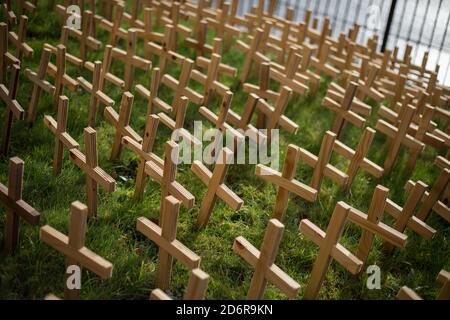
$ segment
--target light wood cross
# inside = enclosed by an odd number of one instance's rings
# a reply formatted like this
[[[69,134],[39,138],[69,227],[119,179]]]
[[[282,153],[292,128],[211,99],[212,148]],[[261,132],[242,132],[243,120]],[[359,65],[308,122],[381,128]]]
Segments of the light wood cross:
[[[50,62],[47,68],[47,73],[51,76],[55,78],[55,88],[53,96],[53,104],[56,108],[60,95],[63,95],[63,87],[66,86],[69,90],[73,92],[77,89],[79,85],[77,81],[71,77],[66,73],[66,47],[60,43],[56,48],[56,65],[54,65]]]
[[[203,0],[199,0],[196,4],[188,2],[185,3],[184,6],[188,20],[193,21],[194,27],[192,32],[193,36],[188,36],[185,40],[186,45],[195,49],[197,53],[197,56],[205,56],[206,53],[212,53],[212,47],[208,44],[206,42],[207,33],[208,29],[208,22],[204,18],[208,17],[209,12],[207,9],[207,1]]]
[[[142,138],[134,130],[129,124],[131,118],[131,114],[134,98],[134,96],[129,92],[125,92],[122,96],[120,107],[119,114],[111,107],[105,108],[104,113],[105,118],[112,124],[116,131],[112,147],[110,159],[113,161],[119,158],[121,153],[122,147],[122,140],[125,136],[129,137],[137,143],[140,144],[142,143]]]
[[[348,178],[347,182],[344,188],[348,190],[351,186],[360,168],[376,178],[382,178],[384,171],[384,169],[375,163],[370,160],[366,157],[375,135],[375,130],[369,127],[366,127],[357,146],[355,150],[349,147],[340,141],[336,139],[333,146],[333,151],[342,156],[349,161],[348,167],[345,173],[347,174]]]
[[[113,59],[118,59],[124,63],[124,83],[125,81],[124,90],[126,91],[130,91],[132,87],[133,82],[135,73],[135,68],[141,69],[145,71],[149,71],[151,69],[152,65],[151,61],[138,56],[136,52],[137,48],[137,43],[136,39],[137,35],[137,30],[134,28],[128,29],[127,50],[125,51],[118,48],[113,48],[112,55]]]
[[[109,262],[89,249],[85,246],[86,224],[88,213],[88,208],[82,203],[76,201],[71,204],[70,213],[69,232],[68,236],[48,225],[43,226],[40,231],[40,240],[47,244],[63,254],[66,258],[66,281],[70,274],[68,268],[74,265],[85,268],[96,274],[103,279],[111,278],[113,269],[113,265]],[[65,299],[77,300],[80,299],[79,290],[75,289],[69,289],[66,283],[64,294]]]
[[[356,98],[362,101],[369,97],[380,103],[385,99],[384,95],[375,88],[375,81],[379,73],[380,68],[376,65],[372,63],[369,63],[367,76],[363,79],[361,79],[361,75],[357,81],[358,87],[356,94]]]
[[[110,36],[108,44],[115,47],[119,39],[128,39],[128,34],[127,30],[121,27],[121,23],[123,18],[123,16],[125,9],[125,3],[119,2],[114,4],[114,8],[115,6],[114,16],[111,20],[107,18],[100,17],[98,21],[98,26],[104,30],[110,33]]]
[[[159,247],[158,258],[156,269],[156,287],[165,290],[169,289],[172,271],[173,257],[190,270],[199,268],[201,258],[181,243],[176,237],[177,225],[180,206],[180,202],[172,196],[168,196],[163,198],[160,217],[160,226],[144,217],[137,218],[137,230],[143,234],[152,241]]]
[[[44,47],[41,57],[39,67],[37,73],[28,68],[24,72],[27,78],[34,83],[31,97],[29,106],[27,112],[27,123],[31,125],[36,119],[37,108],[42,90],[53,96],[55,91],[55,86],[45,80],[45,77],[49,63],[51,55],[51,51]]]
[[[376,124],[375,129],[386,135],[392,139],[387,151],[387,156],[384,163],[384,168],[385,174],[389,174],[396,161],[401,146],[403,145],[411,150],[423,151],[424,144],[408,134],[407,132],[413,116],[416,109],[411,105],[406,105],[404,111],[400,116],[398,126],[393,125],[382,119],[379,119]]]
[[[19,22],[18,34],[12,31],[8,32],[8,38],[10,42],[14,45],[16,49],[16,53],[15,55],[20,62],[24,56],[29,59],[33,58],[34,51],[32,47],[28,45],[25,41],[26,33],[27,29],[28,17],[21,14]]]
[[[77,80],[81,87],[89,93],[90,93],[89,107],[88,112],[88,126],[95,128],[96,124],[96,117],[100,102],[107,107],[111,107],[115,105],[115,101],[108,96],[104,91],[100,90],[100,85],[103,84],[104,87],[104,78],[102,83],[101,76],[103,67],[102,66],[102,62],[98,61],[94,61],[94,65],[92,83],[90,83],[85,79],[81,76],[77,78]]]
[[[203,300],[205,296],[210,276],[199,268],[191,269],[188,285],[183,298],[185,300]],[[158,288],[151,291],[150,300],[172,300],[172,298],[168,295],[161,289]]]
[[[153,20],[152,15],[156,15],[156,9],[152,7],[147,7],[145,8],[144,9],[144,27],[143,29],[139,28],[138,31],[138,37],[143,38],[145,42],[146,41],[151,41],[159,43],[162,43],[164,38],[164,34],[159,32],[156,32],[153,25]]]
[[[252,300],[256,300],[263,299],[267,283],[270,282],[290,298],[294,298],[298,293],[300,286],[296,281],[278,267],[275,263],[276,258],[282,238],[284,229],[284,225],[276,219],[271,219],[268,224],[261,246],[260,251],[256,248],[242,236],[235,238],[233,245],[233,250],[237,253],[248,263],[255,269],[247,295],[247,299]]]
[[[44,122],[46,125],[55,136],[55,145],[53,159],[53,167],[55,175],[59,175],[62,169],[62,165],[64,148],[65,147],[69,150],[74,148],[78,149],[79,145],[77,141],[73,139],[67,131],[67,123],[68,113],[69,99],[65,96],[60,96],[58,107],[57,120],[55,120],[52,116],[48,115],[44,115]]]
[[[23,181],[24,161],[17,157],[14,157],[9,159],[9,170],[8,187],[0,183],[0,202],[6,207],[6,215],[4,237],[4,249],[6,254],[10,255],[16,250],[19,240],[20,217],[29,224],[34,226],[39,224],[40,216],[39,212],[22,199]]]
[[[379,236],[394,246],[404,248],[406,244],[407,236],[393,228],[381,222],[384,211],[385,211],[386,203],[389,191],[385,186],[378,185],[374,191],[367,215],[355,208],[351,207],[348,216],[348,220],[353,222],[363,228],[363,231],[359,243],[356,255],[363,263],[364,266],[368,259],[375,235]]]
[[[329,178],[340,186],[347,186],[349,177],[344,173],[332,165],[330,162],[336,138],[336,135],[328,130],[325,134],[320,147],[319,155],[317,156],[302,148],[300,148],[299,155],[299,159],[314,169],[312,177],[309,186],[320,192],[320,191],[324,176]]]
[[[8,51],[8,26],[5,22],[0,22],[0,84],[6,84],[7,72],[9,67],[15,64],[20,65],[21,61],[19,60],[13,55]]]
[[[226,39],[225,42],[227,49],[231,43],[231,38],[238,38],[241,33],[239,29],[229,23],[230,17],[230,3],[224,3],[220,8],[216,10],[216,18],[206,17],[205,20],[208,24],[209,29],[215,29],[215,37]]]
[[[179,2],[167,1],[163,0],[159,0],[159,7],[157,11],[168,11],[169,13],[169,17],[158,14],[157,15],[159,21],[165,25],[169,24],[174,27],[174,32],[173,36],[168,44],[170,50],[176,51],[178,40],[178,34],[182,34],[186,37],[191,36],[192,30],[180,23],[181,14],[180,11],[181,6]]]
[[[147,54],[155,55],[159,56],[159,62],[158,67],[162,75],[167,72],[167,66],[169,61],[181,65],[186,58],[169,47],[170,43],[172,43],[175,31],[173,25],[166,25],[165,28],[164,37],[163,41],[161,45],[159,45],[151,41],[145,43],[145,50]]]
[[[84,129],[85,155],[78,149],[70,149],[70,160],[86,174],[87,182],[87,204],[89,217],[94,217],[97,215],[98,201],[98,183],[108,192],[112,192],[115,190],[116,184],[115,180],[102,169],[98,165],[97,143],[96,132],[93,128],[88,127]]]
[[[245,44],[243,41],[239,40],[237,42],[237,48],[245,54],[245,58],[243,66],[241,72],[240,79],[241,83],[245,83],[250,73],[253,62],[255,61],[259,64],[270,61],[264,54],[259,51],[260,46],[262,45],[263,31],[262,29],[258,28],[255,33],[252,40],[250,45]]]
[[[195,198],[192,194],[179,183],[176,180],[176,175],[179,152],[179,145],[173,141],[167,141],[165,147],[165,152],[163,168],[152,160],[146,162],[145,169],[146,174],[152,178],[161,185],[161,205],[167,195],[172,195],[181,201],[184,206],[189,209],[194,206]]]
[[[141,10],[144,3],[142,0],[132,0],[131,3],[131,13],[125,12],[123,14],[123,20],[128,23],[131,27],[140,28],[144,26],[142,21],[138,20],[138,16]]]
[[[9,150],[11,134],[13,119],[22,120],[24,119],[25,112],[24,110],[16,99],[16,97],[18,86],[18,81],[20,69],[20,66],[15,64],[12,68],[10,83],[8,89],[4,84],[0,84],[0,98],[2,102],[6,105],[6,109],[3,130],[3,134],[0,146],[0,155],[6,155]]]
[[[322,46],[320,50],[318,52],[319,56],[318,57],[312,56],[310,59],[310,64],[316,71],[318,73],[324,74],[333,78],[337,78],[340,73],[338,69],[331,65],[327,62],[330,52],[330,43],[329,41],[325,41]]]
[[[352,274],[357,274],[361,271],[363,264],[359,259],[339,243],[346,221],[351,207],[341,201],[336,205],[325,233],[308,219],[302,219],[299,226],[299,232],[320,247],[320,249],[316,259],[306,288],[304,294],[304,299],[315,299],[318,295],[328,269],[333,259],[335,260],[348,271]]]
[[[285,213],[288,205],[289,194],[293,193],[309,202],[316,202],[318,191],[306,185],[295,179],[295,175],[300,152],[300,148],[292,144],[288,146],[286,155],[281,173],[261,164],[257,164],[255,174],[258,176],[267,181],[278,185],[278,190],[274,210],[272,216],[272,218],[282,221],[284,213]]]
[[[152,114],[147,117],[147,119],[142,144],[137,143],[134,139],[127,135],[122,138],[122,144],[127,148],[134,152],[138,156],[140,160],[137,170],[136,177],[136,183],[135,190],[134,194],[135,198],[141,198],[143,194],[146,185],[147,175],[145,171],[146,163],[148,161],[152,161],[158,166],[162,169],[164,168],[164,161],[159,157],[152,152],[155,140],[159,122],[159,116]]]
[[[424,238],[431,241],[437,231],[431,227],[414,215],[416,209],[425,193],[427,186],[422,181],[418,181],[412,189],[403,207],[403,208],[398,205],[390,199],[386,199],[386,204],[385,211],[395,219],[395,223],[393,228],[402,233],[408,227],[415,232]],[[394,247],[390,242],[386,242],[384,246],[386,252],[390,253],[393,251]]]
[[[283,69],[275,67],[272,63],[269,74],[270,78],[278,82],[283,86],[287,86],[291,89],[298,94],[306,94],[309,89],[305,82],[307,83],[310,79],[303,77],[301,80],[302,74],[298,74],[298,71],[301,66],[302,60],[303,59],[301,55],[292,50],[293,54],[290,54],[289,58],[286,64]]]
[[[202,201],[197,219],[197,224],[202,227],[206,226],[210,218],[218,197],[224,201],[232,210],[239,211],[243,204],[245,202],[229,188],[224,182],[227,174],[228,168],[233,159],[233,152],[229,149],[225,147],[220,152],[217,158],[214,169],[212,172],[200,161],[196,160],[192,163],[191,169],[194,173],[207,187],[207,191]]]

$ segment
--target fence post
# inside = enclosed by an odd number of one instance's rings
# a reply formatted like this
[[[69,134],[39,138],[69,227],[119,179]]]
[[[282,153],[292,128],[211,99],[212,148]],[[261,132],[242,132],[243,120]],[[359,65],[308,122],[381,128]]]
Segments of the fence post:
[[[393,18],[394,15],[397,2],[397,0],[392,0],[391,4],[388,18],[384,34],[382,43],[381,50],[383,52],[385,51],[389,35]]]

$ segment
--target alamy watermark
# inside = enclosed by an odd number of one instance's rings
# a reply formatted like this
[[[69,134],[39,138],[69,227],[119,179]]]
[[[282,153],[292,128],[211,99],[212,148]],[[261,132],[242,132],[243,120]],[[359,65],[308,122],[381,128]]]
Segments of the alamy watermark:
[[[67,17],[66,24],[67,27],[78,30],[81,29],[81,10],[79,6],[77,5],[71,5],[67,7],[66,12],[69,16]]]

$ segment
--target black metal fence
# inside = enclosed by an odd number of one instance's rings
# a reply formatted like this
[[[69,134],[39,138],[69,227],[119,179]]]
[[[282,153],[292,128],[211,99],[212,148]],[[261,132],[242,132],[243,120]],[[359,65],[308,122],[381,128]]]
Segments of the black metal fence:
[[[380,46],[384,40],[387,48],[393,50],[395,46],[399,46],[399,55],[403,55],[403,51],[407,43],[413,45],[412,58],[413,63],[420,64],[425,51],[429,51],[427,68],[433,71],[436,64],[440,65],[438,77],[439,82],[450,86],[450,33],[449,29],[450,11],[450,0],[278,0],[275,14],[283,17],[288,6],[295,9],[295,21],[303,20],[304,11],[309,9],[318,17],[329,16],[333,33],[336,37],[340,32],[347,31],[355,22],[361,26],[358,42],[365,43],[368,37],[375,32],[379,34]],[[252,6],[257,4],[259,0],[241,1],[237,12],[241,15],[251,10]],[[384,35],[388,25],[388,16],[392,5],[393,7],[393,15],[388,32]]]

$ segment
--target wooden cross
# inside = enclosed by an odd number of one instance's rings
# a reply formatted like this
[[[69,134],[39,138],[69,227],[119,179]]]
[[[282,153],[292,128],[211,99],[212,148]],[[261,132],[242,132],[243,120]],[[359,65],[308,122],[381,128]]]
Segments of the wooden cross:
[[[375,235],[378,235],[391,244],[395,246],[405,248],[407,236],[393,228],[381,222],[382,217],[385,210],[387,197],[390,190],[384,187],[385,186],[378,185],[375,190],[372,199],[367,215],[356,209],[351,207],[348,215],[348,219],[356,224],[360,225],[364,229],[361,236],[356,256],[362,261],[364,266],[367,261],[373,241]]]
[[[310,64],[314,67],[316,71],[319,71],[316,73],[321,73],[331,77],[334,78],[338,77],[339,73],[340,73],[338,69],[328,63],[327,62],[328,57],[330,49],[330,45],[329,41],[325,41],[322,46],[320,51],[318,51],[319,55],[319,57],[314,57],[313,55],[310,59]]]
[[[20,18],[19,25],[18,34],[12,31],[9,32],[8,36],[9,40],[16,48],[16,56],[19,61],[22,61],[22,57],[24,56],[29,59],[33,58],[34,51],[32,47],[28,45],[25,41],[27,26],[28,21],[28,17],[23,14]]]
[[[159,122],[159,116],[152,114],[147,117],[143,141],[142,140],[142,144],[138,144],[134,139],[127,135],[122,138],[122,144],[127,148],[134,152],[140,159],[136,175],[136,183],[135,190],[134,194],[135,198],[141,198],[143,194],[146,182],[147,176],[145,172],[146,162],[148,161],[152,161],[163,170],[165,162],[152,152],[153,147],[156,137],[157,130]]]
[[[47,69],[47,73],[55,78],[55,88],[53,96],[53,104],[56,108],[59,98],[59,96],[63,94],[63,86],[67,86],[70,91],[75,91],[78,87],[78,82],[74,79],[69,76],[66,72],[66,47],[60,43],[57,48],[56,59],[56,66],[49,62]]]
[[[340,86],[336,83],[332,82],[330,84],[326,94],[326,97],[335,102],[336,107],[343,105],[344,99],[347,90]],[[372,111],[372,107],[355,97],[354,96],[351,100],[350,110],[363,117],[369,117]]]
[[[5,84],[6,82],[8,67],[15,64],[20,65],[21,61],[12,55],[8,50],[8,26],[5,22],[0,22],[0,84]]]
[[[44,115],[44,122],[54,135],[55,137],[55,145],[53,159],[53,164],[54,174],[57,175],[61,173],[63,157],[64,146],[69,150],[74,148],[79,149],[79,143],[73,139],[67,131],[67,127],[68,107],[69,99],[65,96],[60,96],[58,107],[57,122],[53,117],[49,115]]]
[[[113,48],[112,54],[113,58],[118,59],[125,64],[124,82],[125,82],[124,90],[130,92],[134,78],[135,68],[138,68],[147,71],[151,69],[152,65],[151,61],[138,56],[136,53],[137,48],[137,44],[136,37],[137,31],[134,27],[128,30],[128,34],[127,51],[117,48]]]
[[[243,84],[247,79],[249,75],[253,61],[255,61],[260,64],[264,62],[269,62],[269,59],[262,54],[262,53],[258,51],[261,45],[262,40],[264,31],[262,29],[258,28],[255,33],[250,45],[248,45],[238,39],[237,44],[237,48],[245,54],[245,58],[241,73],[240,80]]]
[[[130,120],[134,97],[130,92],[125,92],[122,97],[119,114],[111,107],[105,108],[104,115],[107,120],[112,124],[116,131],[112,147],[111,155],[110,159],[113,161],[119,158],[122,148],[122,138],[126,136],[130,137],[132,139],[139,144],[142,144],[142,139],[139,134],[137,134],[129,124]]]
[[[145,169],[146,174],[148,175],[161,185],[161,194],[162,204],[166,196],[171,195],[180,200],[185,207],[189,209],[194,206],[195,199],[193,195],[179,183],[175,180],[176,176],[177,166],[179,154],[179,145],[173,141],[167,141],[165,147],[164,167],[162,168],[152,160],[146,162]]]
[[[363,264],[359,259],[339,243],[350,208],[345,202],[341,201],[336,205],[325,233],[308,219],[302,219],[299,226],[299,232],[320,247],[318,255],[316,259],[306,288],[304,294],[304,299],[313,299],[317,298],[321,286],[325,278],[326,273],[333,259],[335,260],[348,271],[353,274],[358,274],[362,268]]]
[[[63,254],[66,258],[66,268],[73,265],[85,268],[98,275],[103,279],[109,279],[112,275],[113,265],[109,262],[86,247],[85,244],[86,224],[88,213],[88,208],[82,203],[76,201],[71,204],[70,212],[69,235],[65,235],[48,225],[43,226],[40,231],[40,240],[47,244]],[[69,299],[76,300],[80,298],[78,289],[70,289],[65,285],[64,299]],[[71,274],[66,273],[66,278]]]
[[[310,167],[314,168],[313,175],[309,186],[318,191],[320,191],[324,175],[328,177],[339,185],[344,186],[348,184],[348,175],[344,173],[329,163],[332,155],[334,143],[336,139],[336,135],[328,130],[325,134],[320,147],[319,155],[317,156],[302,148],[300,148],[299,159],[304,162]]]
[[[167,113],[172,113],[172,106],[167,103],[158,97],[158,91],[160,84],[160,69],[155,67],[152,71],[152,75],[149,89],[145,88],[143,85],[139,84],[135,87],[137,92],[144,97],[147,101],[147,111],[146,116],[148,119],[148,116],[155,113],[155,107],[159,108]]]
[[[212,46],[207,43],[206,42],[207,38],[208,24],[206,20],[201,20],[196,28],[197,31],[193,31],[197,38],[187,37],[185,40],[185,45],[187,46],[195,49],[198,57],[203,57],[208,53],[212,53],[213,50]]]
[[[39,67],[37,73],[28,68],[25,71],[25,75],[28,79],[34,83],[33,89],[27,113],[27,121],[30,125],[35,122],[37,110],[41,92],[43,90],[53,96],[56,88],[50,83],[44,79],[46,74],[50,59],[51,53],[50,49],[44,48],[41,57]]]
[[[218,197],[224,201],[230,208],[236,211],[242,207],[244,201],[230,189],[224,183],[229,165],[233,159],[233,152],[226,147],[221,150],[212,173],[202,162],[195,160],[191,167],[191,169],[195,174],[207,187],[207,191],[202,201],[197,219],[197,224],[202,227],[206,226],[210,218],[212,211],[214,208],[217,198]]]
[[[23,181],[24,161],[17,157],[12,157],[9,162],[9,170],[8,187],[0,183],[0,200],[6,208],[5,232],[4,233],[5,253],[9,255],[13,253],[17,247],[19,239],[19,234],[20,218],[21,218],[31,225],[39,225],[40,213],[26,202],[22,199]]]
[[[354,150],[347,146],[339,140],[334,140],[333,150],[345,158],[350,161],[349,165],[345,173],[348,175],[348,179],[344,189],[349,189],[351,186],[357,174],[359,169],[361,169],[367,172],[376,178],[382,178],[384,171],[384,169],[373,162],[366,157],[375,135],[375,130],[369,127],[366,127],[357,146],[355,150]]]
[[[185,26],[180,23],[180,2],[167,2],[164,0],[160,0],[159,3],[160,9],[169,11],[169,17],[158,15],[159,20],[166,24],[171,24],[174,28],[174,35],[169,43],[168,43],[170,50],[176,50],[177,45],[178,41],[178,34],[182,34],[185,36],[190,36],[192,30]]]
[[[385,211],[393,217],[396,221],[393,228],[402,233],[408,227],[427,240],[431,240],[435,236],[436,231],[414,215],[416,209],[425,193],[427,186],[422,181],[418,181],[414,186],[407,199],[403,207],[403,208],[399,206],[390,199],[386,199],[386,204]],[[394,247],[390,242],[386,242],[384,246],[386,252],[390,253],[393,251]]]
[[[183,298],[185,300],[203,300],[205,296],[209,280],[209,275],[203,271],[199,268],[191,269],[188,285]],[[173,299],[162,290],[158,288],[159,289],[153,289],[151,293],[150,300],[171,300]]]
[[[376,101],[380,103],[384,100],[385,96],[374,87],[376,78],[379,73],[380,68],[374,64],[369,63],[369,67],[368,73],[365,79],[363,81],[360,76],[357,83],[359,85],[356,94],[356,98],[362,101],[368,96]]]
[[[96,138],[96,131],[90,127],[84,128],[85,154],[81,153],[81,151],[77,149],[70,149],[70,160],[86,174],[87,182],[87,204],[89,217],[93,217],[97,215],[98,201],[98,183],[108,192],[112,192],[115,190],[116,184],[115,180],[110,176],[101,168],[98,165],[97,143]]]
[[[290,298],[297,296],[300,285],[287,274],[278,267],[275,262],[284,229],[284,225],[276,219],[271,219],[268,224],[260,250],[256,248],[242,236],[235,238],[233,245],[233,250],[237,253],[248,263],[255,269],[247,295],[247,299],[252,300],[256,300],[263,299],[267,283],[270,282]]]
[[[399,124],[398,127],[391,124],[382,119],[379,119],[376,124],[375,129],[385,134],[392,139],[392,143],[388,146],[387,156],[384,163],[384,168],[385,174],[388,174],[391,170],[398,156],[401,145],[405,145],[408,149],[422,151],[425,145],[422,142],[418,141],[407,133],[410,124],[414,113],[416,109],[410,105],[406,105],[404,112],[400,116]]]
[[[336,115],[331,131],[337,135],[338,139],[341,137],[346,123],[349,122],[353,124],[358,127],[364,127],[366,120],[355,112],[351,110],[352,102],[358,88],[358,85],[354,82],[350,82],[346,89],[343,101],[340,105],[328,96],[325,97],[323,102],[324,106],[335,113]]]
[[[285,213],[288,205],[289,194],[293,193],[310,202],[316,202],[318,191],[302,183],[294,178],[295,176],[296,170],[300,152],[300,148],[291,144],[288,147],[286,155],[281,173],[276,171],[261,164],[257,164],[255,174],[258,176],[267,181],[278,185],[278,190],[274,210],[272,216],[272,218],[282,221],[284,213]]]
[[[225,42],[230,45],[230,37],[240,37],[240,30],[232,25],[228,23],[229,19],[229,15],[230,3],[224,3],[220,9],[216,10],[216,17],[215,19],[208,17],[204,18],[208,24],[208,26],[212,27],[215,31],[215,37],[221,38],[223,39],[227,39]]]
[[[273,79],[278,82],[282,85],[291,88],[295,92],[299,94],[304,94],[307,92],[308,88],[304,83],[300,82],[297,76],[297,72],[300,66],[301,61],[302,57],[297,53],[295,53],[290,56],[283,71],[278,70],[277,68],[271,67],[269,75],[271,79]]]
[[[199,267],[201,258],[181,243],[176,237],[177,226],[180,203],[177,199],[172,196],[166,196],[162,202],[160,220],[160,227],[156,224],[144,217],[138,218],[136,229],[159,246],[158,259],[156,269],[156,287],[166,291],[170,286],[173,258],[181,262],[187,268],[191,270]]]
[[[163,41],[161,45],[159,45],[153,42],[149,42],[145,43],[145,50],[150,54],[159,56],[159,64],[158,66],[161,74],[165,74],[167,70],[167,65],[169,61],[173,62],[180,65],[185,61],[185,57],[172,50],[169,46],[174,36],[174,27],[171,25],[166,25],[165,28],[164,37]]]
[[[125,4],[120,2],[115,4],[115,10],[114,17],[110,22],[108,18],[103,18],[99,20],[98,26],[110,33],[109,45],[116,46],[119,38],[123,39],[127,39],[129,33],[125,29],[120,26],[122,21],[125,8]]]
[[[25,112],[19,103],[16,99],[16,95],[18,87],[18,81],[20,69],[20,66],[16,64],[12,66],[12,71],[10,84],[8,89],[4,84],[0,84],[0,98],[6,106],[5,123],[4,123],[2,140],[0,146],[0,155],[6,155],[9,149],[13,117],[19,120],[23,120]]]

